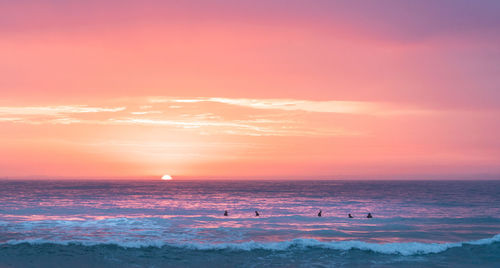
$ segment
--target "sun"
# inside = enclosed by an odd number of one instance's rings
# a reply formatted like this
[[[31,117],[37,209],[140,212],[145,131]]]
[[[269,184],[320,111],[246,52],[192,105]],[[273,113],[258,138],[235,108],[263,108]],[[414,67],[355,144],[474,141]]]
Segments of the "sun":
[[[170,175],[166,174],[164,175],[163,175],[161,179],[164,180],[172,180],[172,177]]]

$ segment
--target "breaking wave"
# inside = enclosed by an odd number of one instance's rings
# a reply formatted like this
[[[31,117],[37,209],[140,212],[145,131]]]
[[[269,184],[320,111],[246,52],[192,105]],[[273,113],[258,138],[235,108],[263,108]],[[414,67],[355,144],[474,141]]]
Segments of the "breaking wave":
[[[294,249],[305,249],[315,248],[328,249],[342,251],[356,250],[369,251],[384,254],[397,254],[405,256],[438,253],[445,251],[451,248],[457,248],[466,245],[489,245],[500,241],[500,233],[492,237],[477,240],[449,243],[426,243],[416,242],[394,243],[383,243],[379,244],[353,240],[347,241],[332,241],[326,242],[313,239],[304,239],[300,238],[287,241],[273,242],[257,242],[253,241],[238,243],[168,243],[159,241],[155,242],[137,242],[131,241],[125,242],[107,241],[105,242],[76,240],[72,241],[59,241],[40,239],[11,240],[0,245],[39,244],[56,244],[69,246],[74,245],[94,246],[99,245],[114,245],[126,248],[157,247],[172,247],[206,251],[213,250],[222,250],[245,251],[260,250],[283,251]]]

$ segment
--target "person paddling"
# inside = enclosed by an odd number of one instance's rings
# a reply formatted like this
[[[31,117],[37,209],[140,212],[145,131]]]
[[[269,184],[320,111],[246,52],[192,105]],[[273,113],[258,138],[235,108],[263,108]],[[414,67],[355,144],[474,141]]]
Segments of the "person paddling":
[[[348,214],[348,218],[352,218],[354,217],[350,214]]]
[[[317,216],[320,217],[322,217],[322,210],[320,210]]]
[[[225,209],[224,216],[228,216],[228,211],[226,210]]]
[[[372,213],[368,213],[367,218],[373,218],[371,214]]]
[[[255,211],[255,216],[257,217],[261,215],[257,212],[259,211]]]

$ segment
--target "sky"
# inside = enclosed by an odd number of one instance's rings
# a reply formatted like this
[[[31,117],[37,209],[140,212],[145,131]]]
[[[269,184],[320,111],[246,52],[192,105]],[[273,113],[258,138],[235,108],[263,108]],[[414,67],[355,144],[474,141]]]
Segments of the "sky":
[[[409,178],[413,179],[500,178],[500,23],[500,2],[452,0],[432,1],[297,1],[293,0],[239,1],[86,1],[58,0],[18,1],[0,0],[0,177],[86,177],[159,177],[165,173],[178,177],[333,178]]]

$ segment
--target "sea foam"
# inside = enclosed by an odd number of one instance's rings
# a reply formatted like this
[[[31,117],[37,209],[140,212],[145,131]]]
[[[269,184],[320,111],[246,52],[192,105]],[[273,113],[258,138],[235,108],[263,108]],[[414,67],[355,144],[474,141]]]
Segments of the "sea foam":
[[[492,237],[477,240],[449,243],[428,243],[416,242],[394,243],[372,243],[354,240],[346,241],[330,241],[326,242],[313,239],[302,239],[302,238],[285,241],[273,242],[257,242],[253,241],[238,243],[196,243],[192,242],[182,243],[168,243],[160,241],[139,242],[131,241],[97,241],[83,240],[61,241],[41,239],[10,240],[0,245],[16,245],[25,243],[32,244],[45,244],[76,245],[92,246],[101,245],[115,245],[127,248],[156,247],[162,247],[166,246],[196,250],[228,250],[243,251],[262,250],[283,251],[293,249],[298,249],[319,248],[343,251],[356,250],[370,251],[383,254],[397,254],[405,256],[438,253],[454,248],[461,247],[465,245],[485,245],[500,242],[500,233]]]

